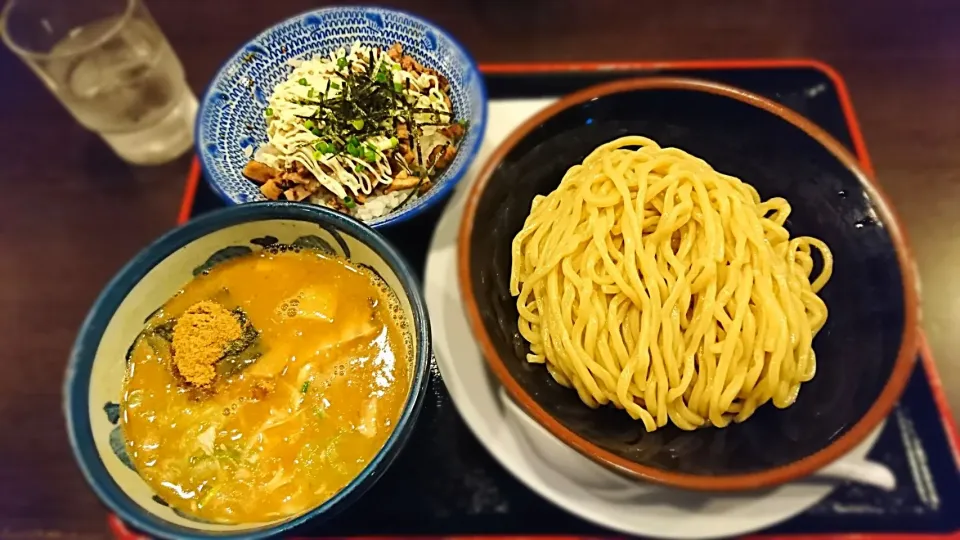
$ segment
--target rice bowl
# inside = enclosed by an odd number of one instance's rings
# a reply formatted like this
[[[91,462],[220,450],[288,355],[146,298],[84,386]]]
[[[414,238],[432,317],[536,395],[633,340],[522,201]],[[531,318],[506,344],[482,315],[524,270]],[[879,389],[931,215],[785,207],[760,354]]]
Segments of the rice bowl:
[[[481,76],[466,52],[441,29],[408,14],[385,9],[348,7],[320,9],[283,21],[258,36],[231,57],[214,80],[203,101],[197,129],[197,146],[204,173],[215,193],[231,204],[269,199],[302,201],[332,207],[375,226],[405,220],[439,199],[462,177],[478,150],[485,126],[486,98]],[[379,95],[405,93],[411,109],[397,115],[412,133],[406,141],[397,125],[389,126],[382,115],[370,121],[369,108],[327,124],[328,115],[319,109],[329,100],[335,103],[347,89],[342,85],[344,73],[365,74],[364,86],[352,80],[353,90],[380,85]],[[254,181],[242,174],[250,160],[262,162],[281,174],[261,175]],[[270,112],[286,122],[285,131],[274,127]],[[293,107],[276,106],[277,98],[284,98]],[[384,61],[395,46],[401,54]],[[261,190],[271,177],[279,181]],[[407,158],[400,164],[391,153]],[[343,86],[331,89],[329,79]],[[276,133],[288,138],[278,144]],[[291,113],[298,113],[295,122],[289,122]],[[315,73],[293,73],[304,68]],[[324,63],[326,72],[316,70]]]

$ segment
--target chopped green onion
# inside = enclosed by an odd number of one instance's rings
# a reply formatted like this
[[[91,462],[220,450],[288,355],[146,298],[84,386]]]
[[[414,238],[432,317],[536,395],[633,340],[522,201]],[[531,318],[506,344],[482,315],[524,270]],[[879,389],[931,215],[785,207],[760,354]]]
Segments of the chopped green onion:
[[[309,88],[307,94],[308,98],[313,98],[315,94],[315,90],[313,88]]]
[[[354,168],[354,172],[359,173],[363,171],[363,166],[359,164],[357,164]]]
[[[303,86],[308,86],[308,83],[306,79],[304,78],[300,78],[302,79],[299,79],[298,83]]]
[[[321,132],[319,128],[315,127],[311,129],[310,128],[311,133],[318,137],[321,136]]]
[[[401,68],[400,64],[393,64],[390,68],[394,71],[399,71]]]
[[[347,61],[345,57],[342,57],[337,60],[337,64],[338,68],[345,68],[347,65]]]
[[[347,152],[351,155],[355,157],[360,157],[361,153],[361,151],[359,147],[355,145],[351,144],[348,144],[347,148]]]
[[[312,130],[316,125],[312,120],[308,119],[304,122],[304,127],[308,130]]]
[[[313,152],[313,157],[315,160],[319,160],[323,157],[323,153],[319,150],[317,150]]]
[[[354,135],[349,138],[347,142],[352,145],[357,146],[361,145],[360,144],[359,139]]]
[[[266,108],[264,112],[265,116],[270,117],[271,115],[272,117],[274,112],[272,108],[268,107],[269,108]]]
[[[340,89],[340,84],[336,83],[338,82],[331,81],[329,85],[331,89]]]
[[[355,202],[352,197],[348,196],[347,196],[343,199],[343,203],[349,208],[353,208],[356,206]]]
[[[371,150],[367,150],[364,155],[364,159],[369,162],[375,162],[377,159],[377,154]]]
[[[364,124],[364,120],[362,119],[356,119],[351,121],[351,123],[355,129],[359,130],[363,128]]]
[[[399,82],[394,82],[394,83],[393,87],[395,92],[400,93],[403,89],[403,85]]]
[[[215,484],[208,487],[197,502],[198,507],[202,508],[208,503],[209,503],[216,494],[216,493],[220,491],[222,486],[221,484]]]
[[[308,380],[303,383],[303,384],[301,388],[301,392],[305,394],[306,393],[308,392],[310,385],[310,381]]]
[[[322,150],[325,144],[324,141],[317,141],[314,145],[315,150],[319,151],[323,151]]]
[[[399,141],[397,137],[394,136],[390,138],[390,144],[393,149],[399,145]]]
[[[387,76],[385,72],[381,71],[377,73],[376,77],[376,81],[382,83],[386,82],[387,78]]]

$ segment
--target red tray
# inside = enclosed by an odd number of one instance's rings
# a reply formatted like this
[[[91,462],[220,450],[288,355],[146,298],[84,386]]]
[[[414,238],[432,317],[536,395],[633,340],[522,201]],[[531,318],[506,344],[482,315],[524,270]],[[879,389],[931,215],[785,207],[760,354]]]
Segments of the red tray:
[[[480,69],[487,76],[559,76],[574,74],[598,74],[637,72],[652,73],[668,71],[696,72],[705,74],[720,71],[811,69],[820,72],[832,83],[849,136],[849,141],[865,172],[873,176],[874,171],[845,82],[836,70],[824,63],[809,59],[732,59],[731,60],[687,61],[618,62],[481,64]],[[919,354],[933,401],[936,405],[955,465],[960,469],[960,438],[926,339],[921,335]],[[775,540],[832,539],[855,540],[874,538],[893,540],[908,539],[960,539],[960,530],[950,532],[870,533],[845,533],[759,534],[746,537],[755,540]],[[189,171],[177,220],[179,225],[190,219],[194,212],[201,180],[201,169],[198,159],[194,158]],[[447,538],[459,540],[468,540],[476,538],[494,538],[507,539],[536,538],[540,540],[579,540],[585,536],[521,536],[498,535],[485,537],[465,536],[389,536],[391,540],[406,538]],[[117,538],[124,540],[144,540],[147,538],[128,529],[116,515],[108,515],[109,528]],[[352,537],[366,539],[385,537]]]

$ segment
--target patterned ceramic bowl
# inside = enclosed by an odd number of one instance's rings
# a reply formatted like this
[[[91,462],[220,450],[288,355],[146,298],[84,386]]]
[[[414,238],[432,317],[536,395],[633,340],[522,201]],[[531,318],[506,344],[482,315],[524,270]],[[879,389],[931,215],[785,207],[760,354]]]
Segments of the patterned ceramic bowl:
[[[477,153],[484,133],[486,118],[486,90],[476,64],[464,48],[442,29],[416,16],[389,9],[369,7],[332,7],[301,14],[274,25],[251,40],[230,57],[212,80],[200,105],[196,128],[195,140],[205,176],[214,190],[229,205],[265,199],[256,185],[244,177],[241,172],[251,153],[266,140],[265,109],[274,87],[286,78],[290,70],[289,60],[306,58],[318,53],[326,54],[359,41],[365,45],[387,48],[397,42],[424,66],[436,69],[450,82],[449,92],[456,118],[469,120],[470,126],[454,161],[435,181],[435,186],[424,195],[385,216],[368,221],[368,225],[378,227],[400,222],[418,214],[444,197],[464,175]]]
[[[81,328],[67,368],[64,390],[64,406],[71,446],[87,480],[106,505],[128,523],[151,536],[173,538],[260,538],[280,533],[313,518],[329,518],[365,492],[379,478],[403,447],[420,411],[427,381],[426,371],[430,358],[430,333],[422,297],[413,274],[396,251],[374,231],[352,219],[328,209],[296,203],[267,202],[239,206],[207,214],[167,234],[143,250],[117,274],[100,295]],[[397,294],[412,333],[415,361],[410,392],[394,431],[367,467],[347,486],[327,502],[299,516],[273,522],[227,525],[206,523],[171,509],[138,475],[126,453],[119,415],[126,352],[152,313],[199,272],[232,257],[247,254],[275,243],[304,245],[340,255],[376,271]]]

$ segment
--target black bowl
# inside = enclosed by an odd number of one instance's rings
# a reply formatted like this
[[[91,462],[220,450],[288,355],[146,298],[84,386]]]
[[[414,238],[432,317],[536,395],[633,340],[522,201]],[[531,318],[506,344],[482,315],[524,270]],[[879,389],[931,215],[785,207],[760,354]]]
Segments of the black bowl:
[[[567,444],[601,464],[635,477],[690,489],[715,490],[751,489],[778,484],[813,472],[847,452],[868,435],[889,412],[905,386],[913,366],[917,343],[918,304],[914,271],[902,230],[884,196],[843,147],[811,122],[776,103],[738,89],[704,81],[653,78],[622,81],[589,88],[561,100],[522,125],[493,154],[474,185],[465,210],[459,240],[459,280],[469,318],[489,364],[502,383],[532,417]],[[669,424],[651,434],[621,411],[609,406],[594,411],[581,403],[576,393],[555,383],[542,366],[526,363],[527,344],[517,332],[518,311],[508,289],[511,241],[523,225],[535,195],[553,191],[568,168],[579,163],[598,145],[628,134],[646,135],[665,147],[674,145],[708,161],[717,170],[740,178],[756,187],[762,198],[785,197],[794,208],[786,226],[792,235],[809,235],[825,240],[835,255],[834,275],[820,295],[829,307],[829,320],[814,341],[818,374],[803,386],[796,404],[782,411],[767,403],[744,423],[685,432]]]

